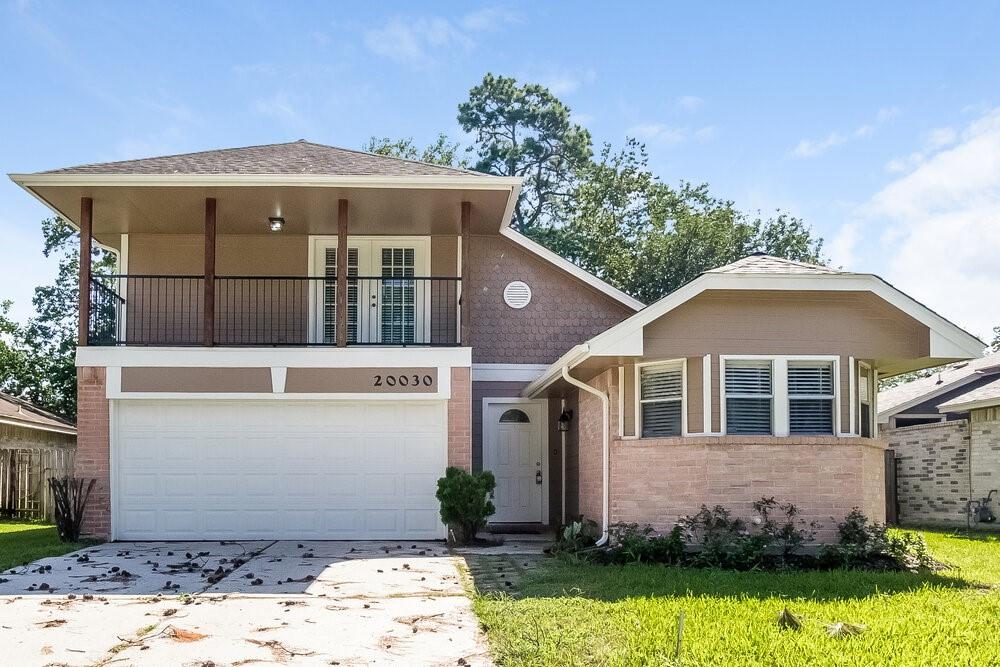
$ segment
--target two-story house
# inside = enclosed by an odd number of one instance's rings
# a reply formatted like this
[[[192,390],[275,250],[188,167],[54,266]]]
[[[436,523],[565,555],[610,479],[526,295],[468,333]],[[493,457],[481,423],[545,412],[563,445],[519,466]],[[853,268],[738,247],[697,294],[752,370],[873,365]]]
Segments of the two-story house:
[[[663,527],[706,502],[741,509],[764,494],[798,502],[808,517],[830,522],[858,505],[880,520],[884,510],[883,443],[873,438],[877,377],[979,355],[983,343],[877,278],[757,255],[707,273],[648,308],[509,228],[521,181],[298,141],[11,175],[12,180],[79,229],[85,258],[92,241],[117,253],[120,267],[115,275],[95,275],[86,260],[80,265],[78,475],[99,480],[86,515],[87,532],[112,539],[355,538],[441,538],[435,483],[448,465],[495,472],[496,523],[556,525],[580,513],[601,523],[637,521]]]

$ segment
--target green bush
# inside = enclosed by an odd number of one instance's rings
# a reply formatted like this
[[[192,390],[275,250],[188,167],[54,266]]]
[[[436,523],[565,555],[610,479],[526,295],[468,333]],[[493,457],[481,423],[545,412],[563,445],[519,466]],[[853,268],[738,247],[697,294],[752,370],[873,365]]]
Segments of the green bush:
[[[634,523],[628,524],[620,523],[609,526],[609,544],[608,554],[610,562],[621,563],[645,563],[678,564],[684,555],[685,546],[682,531],[677,525],[666,535],[655,534],[651,526],[642,527]]]
[[[495,513],[495,507],[488,496],[496,487],[494,475],[488,471],[470,473],[461,468],[448,467],[445,476],[438,480],[436,496],[440,503],[440,515],[442,520],[450,529],[450,541],[457,544],[468,544],[485,525],[488,517]]]
[[[915,569],[932,567],[934,562],[921,535],[903,531],[891,532],[885,525],[871,522],[858,508],[854,508],[838,526],[838,542],[823,548],[819,560],[827,567],[874,569]]]

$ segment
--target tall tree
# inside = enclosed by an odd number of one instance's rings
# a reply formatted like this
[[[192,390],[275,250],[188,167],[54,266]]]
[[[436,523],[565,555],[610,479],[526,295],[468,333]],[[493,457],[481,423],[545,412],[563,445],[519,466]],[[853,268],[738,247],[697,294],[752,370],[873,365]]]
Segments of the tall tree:
[[[616,151],[606,144],[597,159],[579,171],[579,182],[571,194],[572,209],[565,225],[540,231],[540,240],[556,251],[615,286],[641,300],[651,303],[708,270],[759,251],[795,260],[821,263],[822,240],[813,237],[810,228],[797,218],[779,211],[773,216],[751,215],[736,209],[733,202],[712,197],[707,186],[682,182],[676,189],[661,182],[648,170],[648,159],[644,145],[630,138],[623,149]]]
[[[1000,326],[993,327],[993,338],[990,344],[990,347],[993,352],[1000,352]]]
[[[368,152],[380,155],[415,160],[437,165],[464,168],[468,165],[459,153],[461,144],[455,142],[451,142],[445,133],[440,133],[435,141],[422,150],[417,147],[412,137],[397,139],[393,139],[389,137],[371,137],[362,149]]]
[[[10,302],[0,305],[0,390],[16,395],[69,419],[74,419],[76,414],[76,382],[75,355],[78,327],[79,233],[60,217],[42,221],[44,241],[43,255],[57,259],[57,277],[53,284],[36,287],[33,299],[35,315],[21,326],[9,318]],[[115,255],[95,247],[91,252],[94,273],[113,271]]]
[[[570,110],[545,87],[537,84],[519,85],[514,78],[487,74],[480,83],[470,90],[469,99],[458,106],[458,121],[462,130],[474,136],[475,170],[496,175],[522,177],[524,181],[513,214],[513,226],[521,232],[530,234],[561,219],[574,185],[576,171],[584,167],[592,156],[590,132],[570,120]]]

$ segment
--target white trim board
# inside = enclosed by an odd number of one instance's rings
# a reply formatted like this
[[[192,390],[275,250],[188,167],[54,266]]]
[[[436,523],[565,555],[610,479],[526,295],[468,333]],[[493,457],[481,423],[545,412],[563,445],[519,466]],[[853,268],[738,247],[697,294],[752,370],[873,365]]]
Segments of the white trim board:
[[[112,347],[86,346],[77,348],[76,363],[77,367],[215,367],[220,368],[253,366],[331,368],[354,367],[393,367],[412,366],[471,367],[471,347],[364,347],[244,348],[210,347]]]
[[[511,381],[518,382],[529,382],[536,379],[548,366],[544,364],[515,364],[493,363],[473,363],[472,368],[472,381],[479,382]]]

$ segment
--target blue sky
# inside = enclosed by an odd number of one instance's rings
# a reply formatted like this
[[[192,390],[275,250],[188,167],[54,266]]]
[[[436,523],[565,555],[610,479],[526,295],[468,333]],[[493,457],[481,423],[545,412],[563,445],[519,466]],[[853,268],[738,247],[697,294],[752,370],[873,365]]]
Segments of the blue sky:
[[[853,270],[875,272],[982,337],[1000,320],[1000,3],[777,3],[470,3],[188,2],[159,7],[146,3],[61,3],[25,0],[0,4],[0,75],[7,98],[0,108],[0,172],[24,172],[90,162],[299,139],[358,148],[372,135],[412,136],[424,144],[442,130],[460,139],[455,107],[487,70],[546,84],[565,101],[597,141],[619,145],[630,135],[647,142],[653,168],[665,181],[703,181],[744,209],[785,209],[814,225],[835,263]],[[4,178],[0,186],[0,263],[6,273],[0,298],[14,298],[16,317],[29,316],[32,287],[52,278],[53,266],[42,259],[38,221],[49,212]]]

